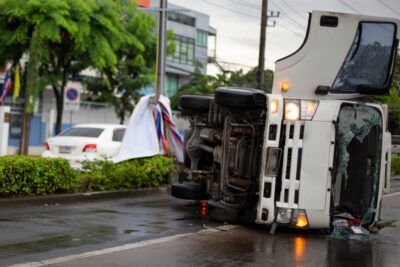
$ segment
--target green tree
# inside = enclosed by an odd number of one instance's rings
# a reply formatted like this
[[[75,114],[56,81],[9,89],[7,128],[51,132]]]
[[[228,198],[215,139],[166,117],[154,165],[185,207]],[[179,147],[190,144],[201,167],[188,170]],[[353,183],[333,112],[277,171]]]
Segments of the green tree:
[[[393,74],[392,84],[389,95],[376,97],[368,97],[367,100],[374,102],[387,104],[389,108],[389,119],[388,123],[390,132],[393,134],[400,135],[400,100],[399,96],[400,88],[400,58],[398,55],[396,62]]]
[[[189,76],[189,82],[178,89],[177,93],[171,97],[171,105],[172,109],[177,109],[178,101],[180,96],[185,94],[206,95],[212,95],[215,89],[219,87],[239,87],[256,88],[257,84],[256,75],[257,68],[252,68],[249,72],[245,73],[242,69],[238,71],[220,74],[215,75],[217,76],[206,75],[202,74],[200,70],[201,66],[197,65],[194,73]],[[273,79],[273,72],[270,70],[266,70],[264,79],[265,83],[264,87],[267,92],[271,92]]]
[[[90,79],[86,80],[88,90],[93,100],[100,102],[107,102],[113,104],[116,112],[121,124],[124,123],[127,114],[131,113],[135,103],[141,95],[139,90],[144,87],[153,84],[155,79],[157,36],[155,21],[153,15],[137,12],[135,16],[126,14],[126,29],[131,35],[136,37],[141,42],[127,43],[123,44],[115,52],[118,62],[114,68],[103,68],[100,73],[100,79]],[[167,54],[174,52],[173,33],[170,31],[167,32]]]
[[[185,84],[178,89],[177,93],[170,98],[171,102],[171,109],[178,109],[177,104],[178,106],[178,101],[180,96],[185,94],[200,95],[209,95],[213,94],[214,86],[217,81],[216,77],[209,75],[203,75],[201,71],[201,67],[198,63],[193,74],[192,72],[189,77],[189,82]]]
[[[119,57],[116,52],[126,43],[134,47],[143,47],[141,40],[129,32],[126,22],[140,13],[136,9],[136,4],[131,1],[122,1],[104,0],[100,1],[92,0],[83,1],[79,0],[0,0],[0,29],[2,33],[0,39],[0,60],[4,60],[16,62],[21,58],[24,53],[28,53],[33,31],[37,27],[41,44],[41,51],[47,51],[39,57],[38,65],[41,90],[45,84],[52,87],[56,100],[57,109],[56,133],[60,132],[63,111],[65,87],[71,75],[78,74],[84,69],[91,67],[101,71],[105,69],[115,72]]]
[[[229,86],[247,87],[250,88],[257,88],[257,81],[256,77],[257,73],[257,66],[246,73],[243,72],[243,70],[235,71],[237,72],[232,72],[229,77],[229,81],[228,82]],[[266,92],[270,93],[272,89],[273,75],[273,71],[268,69],[264,71],[264,87]]]

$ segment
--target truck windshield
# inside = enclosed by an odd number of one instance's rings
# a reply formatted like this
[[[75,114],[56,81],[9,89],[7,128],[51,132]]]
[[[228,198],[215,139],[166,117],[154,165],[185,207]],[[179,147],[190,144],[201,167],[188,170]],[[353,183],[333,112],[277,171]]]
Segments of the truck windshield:
[[[341,69],[338,74],[331,88],[331,93],[354,93],[359,92],[358,88],[361,86],[372,86],[382,88],[382,94],[384,94],[385,86],[388,82],[390,74],[393,49],[395,43],[396,27],[393,23],[361,22],[358,28],[354,41]]]

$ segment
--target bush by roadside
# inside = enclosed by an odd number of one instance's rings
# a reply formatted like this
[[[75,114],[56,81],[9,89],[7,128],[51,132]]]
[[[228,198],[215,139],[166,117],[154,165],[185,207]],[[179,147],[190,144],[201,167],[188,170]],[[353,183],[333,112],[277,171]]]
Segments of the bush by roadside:
[[[156,156],[148,158],[135,159],[117,164],[105,160],[87,161],[83,163],[83,169],[79,171],[71,168],[67,160],[59,158],[38,158],[26,156],[5,156],[0,158],[0,197],[30,196],[41,195],[45,195],[57,193],[65,193],[97,191],[126,190],[144,188],[153,188],[168,184],[169,179],[175,168],[173,159],[160,156]]]
[[[392,156],[391,161],[391,170],[392,174],[396,174],[396,175],[400,174],[400,156]]]
[[[162,156],[154,156],[154,157],[134,159],[115,164],[110,161],[103,160],[89,161],[84,161],[82,171],[80,171],[80,176],[81,180],[80,185],[80,191],[98,191],[121,190],[147,188],[153,188],[168,184],[171,175],[175,169],[173,159]]]
[[[135,159],[117,164],[105,160],[87,161],[83,162],[83,169],[79,171],[71,168],[67,160],[59,158],[41,158],[25,156],[4,156],[0,158],[0,197],[35,196],[62,193],[122,190],[129,190],[145,188],[156,188],[168,184],[171,176],[175,169],[175,165],[173,159],[162,156],[157,156],[146,158]],[[392,174],[400,174],[400,156],[393,156],[391,166]]]
[[[0,158],[0,196],[25,196],[42,195],[58,193],[72,192],[78,179],[77,172],[71,168],[67,160],[55,158],[38,158],[26,156],[4,156]]]

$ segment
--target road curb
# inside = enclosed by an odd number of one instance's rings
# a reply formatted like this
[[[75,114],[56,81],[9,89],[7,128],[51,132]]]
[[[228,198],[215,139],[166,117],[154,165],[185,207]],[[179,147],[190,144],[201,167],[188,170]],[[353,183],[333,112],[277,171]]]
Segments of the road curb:
[[[0,207],[5,206],[10,207],[10,206],[33,205],[46,205],[64,204],[81,202],[85,202],[106,200],[122,198],[135,198],[144,197],[149,195],[160,194],[169,192],[169,187],[162,187],[160,188],[140,189],[136,190],[122,191],[89,192],[85,193],[61,194],[48,195],[44,196],[26,197],[22,197],[8,198],[0,199]]]

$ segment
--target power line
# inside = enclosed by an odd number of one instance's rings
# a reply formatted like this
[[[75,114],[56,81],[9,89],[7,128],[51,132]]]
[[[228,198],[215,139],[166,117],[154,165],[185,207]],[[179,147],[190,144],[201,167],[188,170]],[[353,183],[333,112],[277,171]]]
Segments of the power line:
[[[235,13],[248,17],[252,18],[254,20],[259,20],[259,16],[252,16],[248,14],[240,12],[239,12],[236,10],[217,4],[211,2],[206,0],[201,0],[204,2],[210,5],[217,7],[221,9],[227,10],[231,12]],[[295,21],[293,22],[287,19],[288,18],[283,18],[286,22],[290,23],[295,26],[299,28],[304,31],[305,29],[306,28],[299,23]],[[281,25],[281,27],[301,38],[303,38],[305,37],[300,34],[292,30],[288,27]],[[285,12],[282,12],[286,14],[287,14],[287,15],[289,19],[291,17]]]
[[[400,12],[399,12],[393,7],[386,3],[381,0],[377,0],[377,1],[390,10],[400,16]]]
[[[260,8],[260,6],[255,4],[249,3],[242,0],[231,0],[231,1],[243,6],[249,7],[254,9],[259,10]]]
[[[284,11],[286,10],[274,2],[270,0],[270,3],[276,7],[274,8],[276,8],[281,11],[281,13],[287,16],[287,22],[291,23],[292,25],[297,27],[304,31],[305,30],[305,26],[300,23],[296,20],[291,17],[288,12]]]
[[[225,6],[219,5],[206,0],[202,0],[202,1],[207,3],[213,6],[219,7],[219,8],[223,9],[239,14],[253,19],[257,20],[260,19],[256,17],[245,13],[240,12],[236,10],[228,8]]]
[[[351,10],[355,12],[360,14],[361,12],[353,7],[351,6],[347,3],[342,0],[338,0],[340,3],[347,7]]]
[[[277,8],[283,13],[281,14],[287,15],[287,18],[284,18],[280,17],[279,15],[279,18],[282,18],[282,19],[296,27],[297,27],[302,30],[305,31],[305,27],[301,24],[289,16],[290,15],[286,12],[280,7]],[[257,10],[261,9],[260,8],[260,6],[239,0],[230,0],[240,5],[251,8]],[[277,6],[276,4],[272,3],[272,1],[269,2],[273,4],[276,6]]]
[[[303,15],[305,14],[302,14],[299,12],[285,1],[286,0],[280,0],[294,12],[304,19],[307,20],[307,18]]]
[[[294,26],[303,31],[307,30],[306,29],[306,27],[302,25],[298,24],[294,24],[290,19],[290,18],[287,14],[283,13],[282,12],[283,16],[280,16],[280,18],[288,23],[289,23]],[[286,18],[285,16],[286,14]]]
[[[286,27],[282,26],[282,28],[294,34],[302,39],[304,39],[304,36],[301,34],[292,30],[288,27]]]
[[[260,5],[255,4],[247,2],[243,0],[231,0],[238,3],[239,2],[243,3],[242,4],[242,5],[255,8],[260,9]]]

